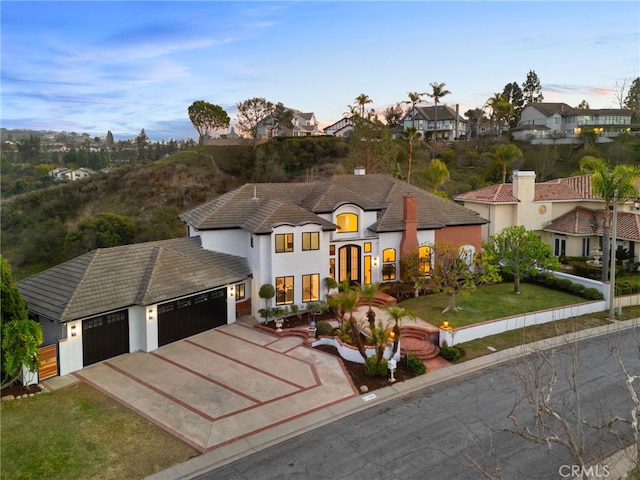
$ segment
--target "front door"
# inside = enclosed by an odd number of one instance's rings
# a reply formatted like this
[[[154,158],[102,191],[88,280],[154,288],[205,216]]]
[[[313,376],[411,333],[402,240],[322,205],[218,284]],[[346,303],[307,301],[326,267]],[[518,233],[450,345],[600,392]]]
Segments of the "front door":
[[[348,280],[352,283],[361,283],[361,278],[360,274],[361,268],[360,264],[361,252],[361,247],[354,245],[347,245],[340,248],[338,257],[339,263],[338,267],[339,275],[338,281],[340,282]]]

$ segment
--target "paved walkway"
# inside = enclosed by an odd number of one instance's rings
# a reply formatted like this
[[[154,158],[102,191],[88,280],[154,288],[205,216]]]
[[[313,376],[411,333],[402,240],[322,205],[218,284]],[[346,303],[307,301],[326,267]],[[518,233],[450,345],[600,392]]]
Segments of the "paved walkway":
[[[279,338],[239,324],[234,324],[218,328],[163,347],[151,353],[137,352],[120,356],[84,369],[74,375],[132,409],[202,452],[207,452],[290,421],[357,395],[347,374],[336,357],[312,349],[303,345],[303,340],[295,338]]]

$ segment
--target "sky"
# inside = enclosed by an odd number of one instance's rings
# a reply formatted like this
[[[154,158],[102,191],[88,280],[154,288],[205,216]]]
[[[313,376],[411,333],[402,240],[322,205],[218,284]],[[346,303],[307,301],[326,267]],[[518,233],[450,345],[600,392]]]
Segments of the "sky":
[[[614,1],[427,1],[150,1],[40,1],[0,1],[0,127],[63,131],[103,136],[110,130],[116,139],[135,138],[143,128],[151,140],[198,138],[186,111],[196,99],[222,106],[235,123],[238,103],[256,96],[306,112],[314,112],[322,128],[339,120],[361,92],[367,94],[378,111],[407,99],[408,92],[431,92],[430,84],[443,82],[449,93],[440,104],[459,105],[461,113],[484,105],[489,98],[513,81],[522,86],[531,69],[539,76],[545,102],[563,102],[575,107],[584,99],[593,108],[616,108],[616,88],[640,75],[640,3],[634,0]]]

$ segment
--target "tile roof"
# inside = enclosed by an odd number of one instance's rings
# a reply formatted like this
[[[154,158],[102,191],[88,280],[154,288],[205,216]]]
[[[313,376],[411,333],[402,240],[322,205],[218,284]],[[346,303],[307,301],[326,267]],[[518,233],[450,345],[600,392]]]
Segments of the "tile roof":
[[[202,249],[199,236],[122,246],[96,250],[18,282],[18,288],[29,305],[30,311],[57,321],[65,322],[120,309],[133,305],[148,305],[216,288],[226,284],[242,281],[251,274],[246,259]]]
[[[362,175],[337,175],[322,181],[307,183],[273,184],[248,184],[180,215],[184,222],[200,230],[228,228],[240,228],[256,233],[270,233],[272,227],[282,223],[297,224],[312,222],[320,224],[327,230],[336,229],[335,225],[321,218],[319,214],[331,213],[339,206],[346,203],[356,204],[364,210],[378,212],[378,221],[368,229],[377,232],[404,231],[402,219],[403,196],[410,194],[417,196],[418,229],[431,229],[457,225],[474,225],[488,223],[474,212],[451,201],[430,193],[387,175],[379,174]],[[278,214],[274,213],[274,200],[278,202]]]
[[[600,236],[603,232],[604,210],[593,210],[582,207],[577,207],[555,219],[543,229],[544,231],[579,236]],[[625,212],[618,212],[616,237],[620,239],[635,241],[640,241],[640,215],[635,213]]]
[[[591,183],[591,175],[586,174],[567,178],[562,178],[535,184],[534,201],[560,201],[583,200],[600,200],[593,191]],[[516,203],[520,201],[513,196],[513,183],[504,183],[490,186],[458,195],[453,198],[458,201],[466,201],[480,203]]]

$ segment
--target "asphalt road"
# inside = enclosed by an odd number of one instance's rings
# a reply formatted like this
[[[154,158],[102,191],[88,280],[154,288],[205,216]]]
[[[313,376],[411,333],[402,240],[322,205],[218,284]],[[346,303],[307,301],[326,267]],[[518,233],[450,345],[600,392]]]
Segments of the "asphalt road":
[[[552,443],[549,448],[525,440],[513,433],[513,424],[506,418],[517,400],[523,398],[513,363],[503,364],[389,401],[312,431],[202,475],[200,479],[296,480],[300,479],[345,480],[477,479],[484,478],[472,461],[492,472],[499,468],[502,479],[558,479],[570,471],[562,465],[574,465],[564,447]],[[627,369],[640,375],[639,328],[618,334],[611,334],[586,340],[579,344],[579,380],[582,417],[595,424],[615,415],[630,419],[631,398],[624,384],[617,354],[610,349],[618,345]],[[571,399],[568,376],[574,355],[567,346],[556,351],[553,362],[560,374],[553,395],[558,408]],[[604,458],[620,448],[620,442],[611,432],[586,428],[588,461]],[[517,416],[523,424],[532,425],[531,408],[521,406]],[[630,441],[630,428],[618,422],[617,431]],[[523,365],[535,365],[535,355],[513,360]],[[563,412],[570,420],[572,408]]]

